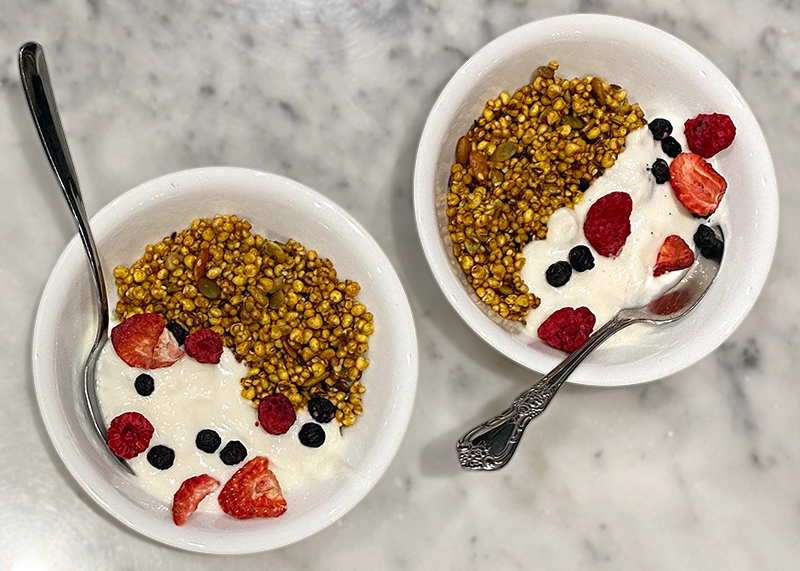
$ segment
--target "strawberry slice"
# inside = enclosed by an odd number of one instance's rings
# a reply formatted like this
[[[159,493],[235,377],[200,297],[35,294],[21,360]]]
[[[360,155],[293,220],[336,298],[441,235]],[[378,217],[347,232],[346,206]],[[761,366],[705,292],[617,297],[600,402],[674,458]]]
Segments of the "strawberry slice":
[[[656,277],[668,272],[685,269],[689,267],[693,264],[695,259],[694,252],[680,236],[675,235],[671,235],[666,238],[659,251],[654,269],[653,276]]]
[[[130,366],[147,369],[152,369],[170,366],[184,355],[173,335],[166,327],[166,323],[160,315],[153,313],[145,313],[132,316],[113,328],[110,337],[115,350],[119,357]]]
[[[275,474],[268,468],[269,462],[267,458],[262,456],[256,456],[235,473],[225,485],[219,494],[218,501],[223,511],[239,519],[247,519],[255,517],[278,517],[286,511],[286,502]]]
[[[208,495],[213,492],[220,486],[220,482],[208,475],[203,474],[189,478],[183,482],[175,494],[173,500],[173,521],[178,526],[185,524],[191,514],[195,512],[200,502]]]
[[[708,162],[698,155],[691,153],[680,153],[672,162],[670,166],[670,183],[676,197],[687,210],[702,217],[706,217],[715,212],[727,189],[727,182]]]

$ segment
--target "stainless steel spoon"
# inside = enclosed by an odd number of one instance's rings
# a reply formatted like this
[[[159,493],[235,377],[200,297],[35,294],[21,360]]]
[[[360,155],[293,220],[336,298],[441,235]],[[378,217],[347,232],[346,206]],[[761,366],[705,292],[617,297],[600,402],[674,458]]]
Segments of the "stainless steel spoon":
[[[458,441],[457,449],[461,466],[466,469],[491,471],[499,469],[506,465],[512,457],[529,422],[543,412],[568,377],[589,354],[612,335],[634,323],[647,323],[659,325],[675,322],[693,309],[704,296],[717,274],[720,262],[699,256],[695,265],[679,283],[645,307],[622,309],[612,319],[591,335],[584,345],[564,359],[559,365],[530,389],[518,396],[506,411],[471,430]],[[721,229],[716,227],[717,234],[722,237]]]
[[[51,85],[42,47],[38,43],[28,42],[21,47],[19,53],[19,66],[22,83],[27,101],[43,147],[77,224],[79,233],[87,255],[93,279],[98,323],[96,337],[84,366],[82,378],[84,396],[90,419],[104,450],[131,474],[135,474],[127,461],[114,455],[106,444],[106,430],[101,414],[96,392],[95,371],[98,358],[108,338],[109,315],[108,310],[108,300],[99,257],[81,195],[76,174],[61,123]]]

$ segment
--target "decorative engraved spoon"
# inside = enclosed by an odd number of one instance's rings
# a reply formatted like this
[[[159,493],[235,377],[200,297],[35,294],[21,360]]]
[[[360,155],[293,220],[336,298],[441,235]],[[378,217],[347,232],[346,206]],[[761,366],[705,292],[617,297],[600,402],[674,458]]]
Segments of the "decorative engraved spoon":
[[[83,370],[83,391],[90,419],[104,449],[130,474],[135,474],[127,461],[114,455],[106,445],[106,429],[103,422],[96,393],[95,372],[97,361],[108,338],[108,300],[99,257],[79,188],[76,174],[61,123],[51,85],[42,47],[38,43],[30,42],[20,47],[19,58],[20,75],[26,98],[43,147],[77,224],[79,233],[87,255],[93,279],[98,323],[96,336]]]
[[[458,441],[457,446],[460,465],[466,469],[493,471],[504,467],[512,457],[529,422],[543,412],[568,377],[589,354],[612,335],[634,323],[648,323],[658,325],[675,322],[693,309],[704,296],[717,274],[721,262],[698,256],[695,266],[679,283],[645,307],[622,309],[612,319],[591,335],[584,345],[566,358],[554,369],[530,389],[518,396],[506,411],[471,430]],[[721,228],[716,227],[717,235],[722,236]]]

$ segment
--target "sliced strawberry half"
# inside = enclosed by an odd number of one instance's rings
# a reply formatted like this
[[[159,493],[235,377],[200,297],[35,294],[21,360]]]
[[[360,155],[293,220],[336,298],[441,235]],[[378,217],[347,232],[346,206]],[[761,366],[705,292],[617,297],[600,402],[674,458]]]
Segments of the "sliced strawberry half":
[[[220,482],[208,475],[202,474],[185,480],[175,494],[173,500],[173,520],[176,525],[181,526],[185,524],[191,514],[195,512],[200,502],[208,495],[213,492],[220,486]]]
[[[670,235],[665,240],[658,253],[655,267],[652,276],[657,277],[668,272],[685,269],[689,267],[694,263],[695,257],[694,252],[680,236],[674,235]]]
[[[670,166],[670,183],[676,197],[687,210],[701,217],[705,217],[715,212],[727,189],[727,182],[707,161],[698,155],[691,153],[680,153],[672,162]]]
[[[112,343],[117,354],[124,362],[133,367],[148,369],[168,367],[181,358],[184,354],[171,332],[166,327],[166,323],[160,315],[153,313],[145,313],[132,316],[113,328],[110,335]]]
[[[247,519],[255,517],[277,517],[283,514],[286,510],[287,505],[275,474],[268,468],[269,462],[267,458],[262,456],[256,456],[235,473],[224,486],[219,495],[218,501],[223,511],[239,519]]]

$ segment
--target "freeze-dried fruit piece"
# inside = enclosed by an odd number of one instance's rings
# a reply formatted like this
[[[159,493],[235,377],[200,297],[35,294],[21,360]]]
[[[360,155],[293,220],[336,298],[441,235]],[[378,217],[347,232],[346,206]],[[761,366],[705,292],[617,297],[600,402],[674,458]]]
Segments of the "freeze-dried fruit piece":
[[[736,128],[730,117],[724,114],[712,113],[714,114],[700,114],[695,118],[687,120],[684,125],[684,131],[689,148],[692,152],[704,158],[710,158],[731,145],[735,137]]]
[[[591,246],[601,255],[605,257],[616,257],[621,251],[631,231],[630,224],[630,217],[632,210],[632,200],[629,194],[622,192],[613,192],[600,198],[589,208],[583,228],[584,233]]]
[[[556,311],[543,322],[538,329],[538,336],[552,347],[569,352],[574,351],[586,342],[596,322],[594,314],[587,307],[580,307],[576,309],[570,307],[566,307]]]
[[[208,475],[204,474],[192,477],[183,482],[173,498],[173,520],[176,525],[181,526],[185,524],[191,514],[195,512],[200,502],[208,495],[216,490],[219,486],[220,482]]]
[[[727,189],[727,182],[721,175],[716,172],[710,164],[701,157],[692,153],[682,153],[672,161],[670,168],[671,177],[670,184],[676,197],[687,210],[701,217],[706,217],[715,212]]]
[[[670,235],[665,240],[658,253],[653,275],[655,278],[668,272],[685,269],[689,267],[693,264],[695,259],[694,252],[684,240],[679,235]]]

